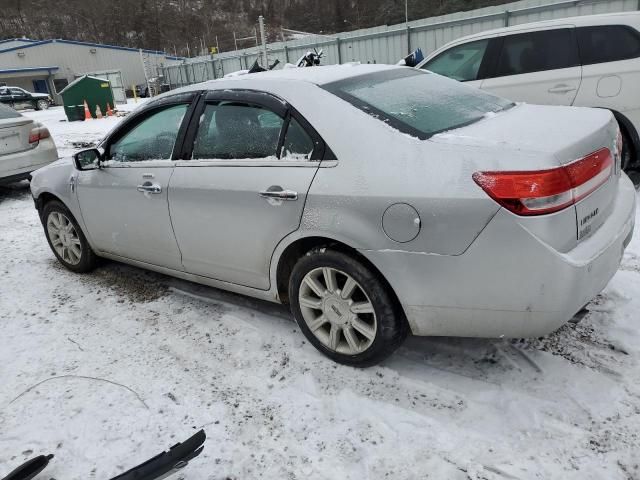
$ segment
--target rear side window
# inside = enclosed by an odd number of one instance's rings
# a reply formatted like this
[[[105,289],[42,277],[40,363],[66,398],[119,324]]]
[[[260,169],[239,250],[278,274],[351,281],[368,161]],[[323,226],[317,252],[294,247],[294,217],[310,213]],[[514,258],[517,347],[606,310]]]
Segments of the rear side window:
[[[194,146],[192,159],[260,159],[270,157],[276,158],[279,140],[284,120],[275,113],[260,106],[242,102],[226,101],[214,104],[207,104],[201,117],[200,124]]]
[[[580,50],[583,65],[587,65],[631,59],[640,57],[640,33],[630,27],[617,25],[609,25],[605,26],[581,27],[577,28],[577,34]]]
[[[22,116],[14,110],[1,104],[0,105],[0,120],[14,118],[18,118]]]
[[[314,141],[302,127],[294,118],[291,118],[284,140],[283,148],[281,153],[281,157],[291,160],[309,160],[315,147]]]
[[[444,77],[420,70],[408,68],[398,68],[359,76],[324,85],[323,88],[343,99],[375,118],[403,132],[425,140],[436,133],[461,127],[479,120],[489,113],[501,111],[512,106],[512,102]]]
[[[433,72],[459,81],[470,81],[478,79],[478,75],[489,41],[488,39],[472,42],[461,45],[455,46],[439,55],[420,68],[428,70]]]
[[[495,76],[507,76],[574,67],[580,65],[576,41],[572,29],[559,29],[511,35],[504,37],[503,46],[501,51]]]

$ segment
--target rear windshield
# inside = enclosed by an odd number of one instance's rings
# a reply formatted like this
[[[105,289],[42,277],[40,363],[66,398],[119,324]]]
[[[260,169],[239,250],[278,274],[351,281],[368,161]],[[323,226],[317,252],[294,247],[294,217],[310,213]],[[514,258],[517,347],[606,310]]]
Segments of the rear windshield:
[[[16,118],[21,117],[21,115],[11,108],[0,104],[0,120],[12,118]]]
[[[490,114],[512,107],[513,103],[450,79],[425,71],[407,68],[399,68],[355,77],[327,84],[322,87],[365,112],[403,132],[421,139],[426,139],[437,133],[461,127],[475,122]]]

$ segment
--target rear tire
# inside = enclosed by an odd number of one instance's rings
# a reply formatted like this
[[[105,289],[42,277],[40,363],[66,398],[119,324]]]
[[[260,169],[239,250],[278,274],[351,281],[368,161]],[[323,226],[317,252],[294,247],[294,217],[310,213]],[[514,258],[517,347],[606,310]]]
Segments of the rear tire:
[[[377,364],[393,353],[405,339],[409,330],[403,313],[386,283],[360,261],[342,252],[320,249],[311,251],[298,260],[292,271],[289,283],[289,296],[292,312],[305,337],[322,353],[338,363],[356,367],[367,367]]]
[[[47,240],[52,251],[60,263],[68,269],[77,273],[84,273],[93,270],[97,264],[97,257],[91,248],[77,222],[66,206],[57,200],[52,200],[45,205],[42,212],[41,218]]]

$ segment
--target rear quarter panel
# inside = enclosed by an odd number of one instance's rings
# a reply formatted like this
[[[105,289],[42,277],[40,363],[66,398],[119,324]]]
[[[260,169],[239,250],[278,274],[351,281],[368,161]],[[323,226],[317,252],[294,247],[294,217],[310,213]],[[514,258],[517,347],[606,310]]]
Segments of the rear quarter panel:
[[[338,161],[326,163],[319,169],[309,191],[300,229],[307,236],[337,237],[354,248],[375,250],[396,249],[447,255],[460,255],[479,234],[499,208],[472,180],[472,174],[490,157],[496,154],[488,149],[483,153],[453,145],[440,145],[408,136],[356,109],[346,102],[318,87],[311,86],[314,103],[308,101],[311,92],[293,89],[280,92],[317,130],[336,155]],[[385,233],[382,227],[382,218],[386,209],[395,203],[408,203],[418,211],[421,223],[419,234],[414,240],[404,243],[393,241]]]

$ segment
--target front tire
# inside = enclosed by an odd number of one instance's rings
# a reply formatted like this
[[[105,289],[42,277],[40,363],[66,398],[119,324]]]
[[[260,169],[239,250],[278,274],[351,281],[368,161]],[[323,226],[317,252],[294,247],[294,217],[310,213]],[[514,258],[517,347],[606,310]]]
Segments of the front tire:
[[[49,107],[49,102],[45,100],[38,100],[35,105],[35,109],[38,110],[47,110]]]
[[[77,273],[84,273],[92,270],[97,265],[97,258],[87,241],[77,222],[65,205],[58,201],[50,201],[45,206],[42,212],[42,221],[46,237],[50,247],[59,262],[68,269]]]
[[[342,252],[320,249],[311,252],[299,259],[292,272],[289,284],[289,296],[292,312],[305,337],[321,352],[336,362],[356,367],[367,367],[377,364],[393,353],[407,336],[408,330],[406,321],[389,288],[379,277],[360,261]]]

